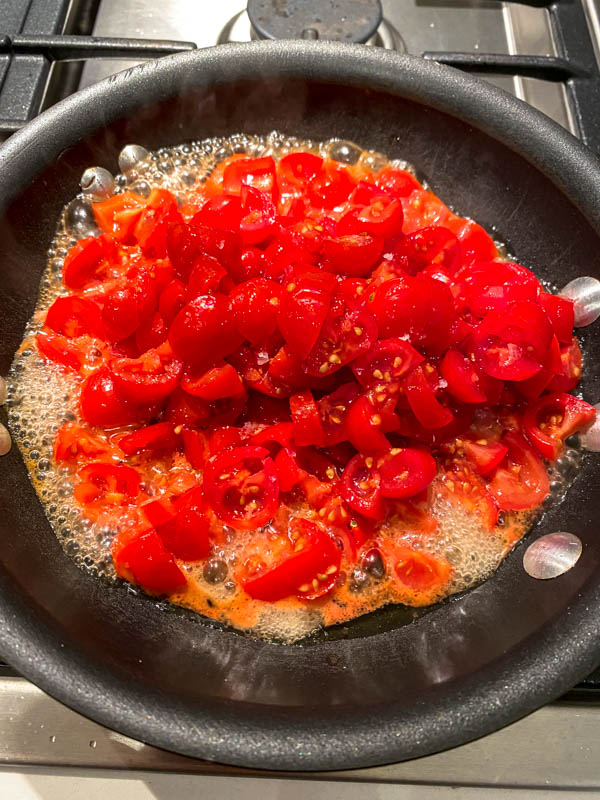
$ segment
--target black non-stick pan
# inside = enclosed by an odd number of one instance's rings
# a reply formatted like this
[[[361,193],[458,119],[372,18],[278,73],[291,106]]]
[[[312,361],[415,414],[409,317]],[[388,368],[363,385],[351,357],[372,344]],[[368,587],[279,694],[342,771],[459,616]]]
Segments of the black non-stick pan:
[[[64,554],[46,520],[17,449],[0,462],[0,654],[30,680],[77,711],[137,739],[185,754],[248,767],[306,770],[358,767],[407,759],[457,745],[501,727],[561,694],[600,662],[600,460],[589,454],[563,503],[546,514],[528,538],[548,531],[569,530],[583,539],[583,555],[574,569],[553,581],[534,581],[522,569],[523,544],[518,546],[488,582],[407,622],[403,609],[390,609],[303,643],[283,647],[212,626],[194,614],[161,608],[150,598],[87,576]],[[99,164],[115,172],[118,150],[132,141],[150,148],[236,132],[263,134],[274,129],[318,140],[337,136],[414,164],[447,203],[497,233],[517,259],[559,286],[578,275],[600,275],[600,166],[594,155],[558,126],[523,103],[462,73],[417,59],[362,46],[289,41],[223,46],[159,60],[117,75],[58,104],[13,136],[0,150],[0,370],[6,374],[35,303],[46,254],[62,206],[78,192],[78,181],[85,167]],[[591,326],[582,336],[585,359],[583,391],[590,403],[600,401],[600,330]]]

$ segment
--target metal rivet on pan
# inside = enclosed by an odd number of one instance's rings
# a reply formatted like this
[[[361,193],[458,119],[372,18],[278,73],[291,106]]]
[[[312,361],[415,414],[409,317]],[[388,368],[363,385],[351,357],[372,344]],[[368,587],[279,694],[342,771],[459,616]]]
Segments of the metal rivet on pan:
[[[583,327],[589,325],[596,321],[600,315],[600,281],[595,278],[588,276],[577,278],[569,282],[560,292],[561,296],[572,300],[574,304],[575,327]]]
[[[80,186],[84,194],[94,200],[99,200],[107,198],[114,193],[115,183],[113,175],[107,170],[101,167],[92,167],[85,170],[80,181]]]
[[[12,443],[10,434],[8,430],[4,425],[0,423],[0,456],[5,455],[10,451]]]
[[[149,154],[145,148],[136,144],[129,144],[124,147],[119,154],[118,161],[119,168],[124,175],[134,169],[140,162],[145,160]]]
[[[591,426],[579,434],[579,440],[583,448],[588,451],[596,452],[600,452],[600,402],[594,406],[597,412],[597,416]]]
[[[528,575],[536,579],[544,580],[556,577],[568,571],[577,563],[582,551],[582,544],[580,539],[571,533],[563,532],[557,532],[542,536],[531,544],[527,549],[523,557],[523,566]]]

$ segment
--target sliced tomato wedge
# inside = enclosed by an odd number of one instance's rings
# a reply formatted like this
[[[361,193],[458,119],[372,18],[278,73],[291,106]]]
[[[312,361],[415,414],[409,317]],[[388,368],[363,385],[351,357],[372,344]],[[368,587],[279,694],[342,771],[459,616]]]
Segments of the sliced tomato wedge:
[[[91,375],[84,383],[80,397],[80,407],[82,418],[92,426],[104,428],[112,428],[147,421],[158,414],[159,409],[156,405],[138,404],[129,400],[120,392],[116,386],[113,374],[105,365]]]
[[[490,311],[504,312],[511,303],[523,301],[535,302],[541,291],[540,285],[534,274],[529,270],[521,265],[510,262],[477,262],[459,274],[462,280],[464,300],[468,308],[475,316],[482,317]]]
[[[574,306],[573,301],[566,298],[543,292],[540,295],[540,303],[547,315],[552,325],[555,334],[559,342],[563,344],[570,344],[573,338],[574,316]]]
[[[84,364],[85,358],[84,352],[78,347],[62,335],[54,334],[40,333],[36,338],[37,347],[41,355],[50,360],[75,372],[79,372]]]
[[[525,510],[534,508],[540,504],[549,493],[549,478],[543,463],[538,456],[523,437],[514,430],[505,434],[501,441],[508,449],[505,458],[492,474],[488,488],[501,510]]]
[[[172,451],[177,447],[180,441],[179,435],[175,431],[175,425],[171,422],[161,422],[148,426],[144,427],[122,437],[118,443],[122,451],[127,455],[132,455],[144,451]]]
[[[485,438],[476,440],[464,439],[464,449],[465,455],[471,463],[479,475],[487,475],[491,472],[499,465],[506,455],[508,451],[507,446],[498,441],[489,440]]]
[[[324,396],[318,401],[319,411],[324,437],[324,443],[327,447],[331,447],[344,441],[348,438],[347,423],[349,410],[360,394],[360,389],[354,382],[341,385],[333,392]]]
[[[565,441],[570,436],[592,423],[596,416],[596,409],[589,404],[569,394],[562,393],[554,395],[544,395],[536,401],[529,405],[523,417],[523,429],[528,439],[543,458],[554,461],[559,457]]]
[[[96,303],[83,297],[73,296],[57,298],[48,311],[45,322],[46,326],[58,333],[73,339],[85,334],[93,336],[102,337],[103,331],[100,308]]]
[[[399,448],[392,451],[382,459],[377,460],[377,469],[379,469],[381,493],[385,498],[407,498],[416,496],[429,486],[436,474],[437,468],[435,460],[427,450],[411,448]]]
[[[293,549],[281,562],[273,566],[260,569],[257,574],[242,580],[243,589],[254,599],[272,602],[297,594],[304,595],[306,599],[314,599],[325,594],[325,591],[319,592],[320,585],[325,585],[329,592],[333,587],[330,578],[338,573],[341,559],[341,551],[332,537],[318,525],[308,520],[296,517],[292,519],[289,526],[289,536],[293,544]],[[317,596],[312,595],[318,592]]]
[[[223,174],[222,190],[226,194],[241,194],[244,187],[251,187],[273,196],[277,188],[276,180],[275,163],[271,156],[257,158],[240,158],[228,164]]]
[[[198,486],[192,488],[179,497],[173,504],[173,508],[168,510],[167,514],[163,515],[161,524],[155,524],[160,518],[154,510],[149,513],[155,518],[154,525],[166,549],[177,558],[187,561],[197,561],[206,558],[210,553],[210,523],[206,513],[207,507],[202,488]],[[149,507],[144,505],[147,516]]]
[[[113,360],[110,365],[110,370],[117,388],[125,398],[137,403],[152,403],[163,400],[177,388],[183,369],[183,364],[169,352],[169,348],[149,350],[136,359],[124,358]]]
[[[375,464],[375,459],[371,456],[365,456],[358,454],[350,460],[343,473],[341,483],[341,495],[351,508],[370,519],[379,520],[384,518],[387,511],[381,489],[381,476]]]
[[[323,426],[318,406],[313,397],[312,392],[308,391],[295,394],[290,397],[290,406],[292,418],[293,433],[296,444],[301,446],[310,445],[322,446],[324,443],[324,433]]]
[[[582,354],[577,339],[574,337],[569,345],[561,345],[560,350],[561,368],[561,372],[553,376],[550,382],[546,387],[549,392],[558,393],[572,391],[577,385],[581,377],[582,371]]]
[[[120,194],[116,194],[105,200],[92,203],[92,208],[96,222],[102,231],[111,235],[120,242],[127,244],[134,244],[134,229],[147,203],[146,198],[131,191],[127,191]]]
[[[452,422],[453,414],[451,410],[440,403],[433,388],[427,378],[424,369],[433,370],[431,365],[422,366],[418,364],[403,380],[403,389],[409,405],[417,419],[424,428],[433,430],[447,426]]]
[[[210,459],[205,466],[204,481],[204,489],[206,500],[218,518],[232,527],[246,530],[259,528],[267,523],[273,516],[278,506],[279,486],[276,468],[267,448],[246,446],[232,449]]]
[[[386,452],[390,449],[390,444],[385,435],[385,430],[390,428],[384,424],[384,416],[369,395],[363,395],[352,403],[345,420],[347,438],[359,452],[370,454],[378,454]]]
[[[403,586],[415,592],[429,592],[444,585],[450,576],[451,570],[450,564],[445,560],[433,556],[429,554],[406,547],[395,548],[395,560],[394,569],[397,577]]]
[[[239,284],[230,295],[230,306],[235,324],[239,333],[253,344],[259,344],[277,331],[278,311],[281,299],[281,286],[274,281],[261,278],[255,278]]]
[[[316,155],[306,152],[290,153],[277,162],[277,171],[281,190],[287,190],[291,189],[295,190],[302,189],[322,172],[323,166],[323,159]]]
[[[478,404],[487,402],[494,403],[498,401],[502,387],[501,382],[482,373],[475,367],[474,363],[459,351],[454,349],[449,349],[440,363],[440,374],[447,384],[446,389],[453,397],[462,402]]]
[[[391,382],[399,382],[401,378],[416,366],[424,361],[424,357],[406,341],[398,338],[379,339],[369,351],[355,360],[352,365],[352,370],[362,386],[368,389],[378,385],[387,384]]]
[[[139,493],[141,480],[139,473],[132,467],[101,462],[93,462],[81,468],[77,474],[80,482],[74,487],[74,495],[76,500],[84,505],[99,502],[115,505],[120,505],[135,500]]]
[[[172,554],[168,552],[156,531],[152,530],[146,530],[133,536],[126,534],[120,534],[114,539],[111,547],[115,568],[119,576],[140,586],[149,592],[159,595],[167,595],[181,590],[185,587],[187,582],[184,574],[178,567]]]
[[[69,288],[78,290],[83,288],[97,277],[97,273],[107,253],[102,237],[90,236],[79,241],[70,249],[65,258],[63,268],[63,283]]]
[[[297,279],[284,285],[281,300],[278,322],[279,328],[291,352],[301,359],[305,359],[314,347],[329,311],[335,280],[333,276],[318,272],[306,272]]]
[[[58,431],[54,441],[53,452],[54,458],[58,461],[74,461],[80,458],[91,458],[102,455],[108,451],[108,444],[102,439],[76,423],[65,423]]]
[[[192,368],[184,370],[181,381],[181,388],[188,393],[197,397],[210,401],[231,397],[236,397],[245,394],[244,386],[240,376],[234,367],[230,364],[223,363],[205,371]]]
[[[368,233],[361,232],[324,238],[322,245],[323,269],[336,274],[357,277],[368,276],[381,257],[383,250],[383,240]]]
[[[243,185],[241,190],[242,216],[239,230],[242,244],[246,246],[257,245],[265,241],[274,230],[276,210],[272,197],[264,191],[259,190],[251,186]]]
[[[441,266],[453,271],[458,264],[460,256],[460,250],[457,238],[449,229],[442,226],[428,226],[400,238],[391,246],[391,251],[394,257],[407,259],[408,265],[408,272],[413,275],[432,265]]]
[[[169,341],[177,357],[193,365],[200,365],[210,363],[232,352],[240,343],[241,338],[234,325],[230,313],[228,299],[222,294],[209,295],[197,297],[183,308],[174,319],[169,332]]]

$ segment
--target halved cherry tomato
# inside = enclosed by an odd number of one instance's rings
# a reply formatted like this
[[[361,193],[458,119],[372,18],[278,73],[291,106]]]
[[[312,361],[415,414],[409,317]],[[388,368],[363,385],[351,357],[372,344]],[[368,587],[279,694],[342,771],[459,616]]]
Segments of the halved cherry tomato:
[[[295,394],[290,397],[290,405],[295,443],[302,446],[309,445],[323,446],[324,442],[324,431],[318,407],[310,391],[307,391]]]
[[[223,283],[223,279],[227,276],[227,272],[217,259],[209,255],[203,254],[197,256],[187,282],[186,298],[189,302],[202,295],[210,294],[219,291]]]
[[[139,326],[135,333],[135,341],[140,353],[144,353],[149,350],[158,348],[166,342],[168,334],[168,327],[159,312],[156,312]]]
[[[276,449],[290,447],[293,436],[293,424],[289,422],[281,422],[275,424],[269,425],[254,434],[250,437],[249,443],[254,446],[268,447],[271,445],[272,452]]]
[[[113,360],[109,367],[117,388],[125,398],[138,403],[152,403],[163,400],[175,390],[179,383],[183,368],[183,363],[170,354],[157,349],[148,351],[135,359],[125,358]]]
[[[577,339],[574,337],[569,345],[561,345],[560,350],[560,356],[562,367],[561,373],[553,376],[550,382],[546,387],[548,391],[557,393],[564,392],[569,392],[573,390],[581,378],[582,366],[582,354]]]
[[[486,232],[482,226],[470,219],[462,219],[457,217],[454,219],[449,219],[447,225],[456,233],[459,240],[461,252],[460,261],[464,264],[471,264],[481,261],[490,261],[494,259],[499,255],[495,244],[490,235]]]
[[[76,423],[65,423],[58,431],[54,440],[53,451],[54,458],[58,461],[71,461],[76,460],[80,457],[92,457],[101,455],[107,452],[108,448],[107,443]]]
[[[239,231],[241,240],[244,246],[256,245],[266,240],[274,229],[276,211],[274,203],[270,195],[251,186],[243,185],[241,190],[242,214]]]
[[[381,476],[375,465],[374,457],[358,454],[350,460],[343,473],[341,484],[341,495],[351,508],[370,519],[379,520],[383,519],[386,513],[386,508],[381,489]]]
[[[277,565],[264,568],[256,574],[242,580],[243,589],[253,598],[269,602],[274,602],[294,594],[311,595],[318,592],[320,585],[325,584],[329,590],[334,587],[330,584],[331,576],[338,574],[341,557],[341,551],[332,537],[316,524],[307,520],[296,517],[291,520],[289,536],[295,547],[286,558]],[[309,599],[317,599],[314,595]]]
[[[492,261],[494,262],[477,262],[460,273],[462,281],[464,301],[471,312],[477,316],[482,317],[490,311],[502,312],[512,303],[522,301],[536,301],[541,291],[539,282],[531,271],[516,263]]]
[[[245,394],[245,389],[239,374],[231,364],[224,363],[204,371],[191,368],[184,371],[181,380],[181,388],[188,393],[206,400],[211,401],[229,397],[233,397]]]
[[[105,257],[102,240],[93,236],[81,240],[70,249],[65,258],[63,269],[63,281],[66,286],[72,289],[82,289],[96,277],[97,271]]]
[[[443,406],[438,400],[435,393],[425,375],[424,368],[418,364],[403,380],[403,388],[411,409],[422,426],[427,429],[433,429],[442,428],[450,424],[453,418],[452,410]],[[425,368],[433,369],[429,364]]]
[[[80,408],[82,416],[90,425],[105,428],[117,427],[147,421],[158,413],[158,409],[155,405],[137,404],[129,400],[117,389],[113,374],[105,365],[89,376],[83,385],[80,397]]]
[[[534,400],[544,392],[554,378],[560,376],[563,369],[563,365],[561,357],[561,349],[555,334],[552,339],[547,357],[546,362],[540,371],[531,378],[519,382],[515,384],[515,389],[524,397],[530,400]]]
[[[82,350],[78,347],[70,342],[66,337],[56,334],[39,333],[36,339],[37,348],[43,357],[77,372],[80,371],[85,360],[85,356]]]
[[[505,458],[492,474],[489,486],[489,490],[502,510],[524,510],[534,508],[542,502],[549,493],[549,478],[543,463],[523,437],[514,430],[505,434],[501,441],[509,449]]]
[[[132,244],[134,240],[133,231],[148,201],[142,196],[130,191],[114,195],[106,200],[92,203],[92,208],[96,222],[102,231],[113,236],[120,242],[127,244]]]
[[[305,187],[307,183],[317,177],[321,172],[323,168],[323,158],[307,152],[300,153],[292,153],[285,156],[277,162],[277,171],[280,184],[280,188],[288,188],[301,189]]]
[[[177,200],[172,193],[164,189],[153,189],[148,197],[145,208],[136,223],[133,233],[144,254],[148,257],[163,258],[166,254],[166,240],[168,227],[172,222],[182,220],[177,208]]]
[[[383,240],[368,233],[361,232],[324,238],[322,245],[323,260],[322,265],[325,270],[332,273],[356,277],[367,276],[381,257],[383,250]]]
[[[186,304],[186,287],[184,283],[178,279],[173,279],[164,289],[160,295],[158,309],[166,324],[170,325],[178,313]]]
[[[473,403],[496,402],[502,387],[501,382],[479,372],[472,361],[455,349],[449,349],[440,364],[440,374],[446,382],[447,391],[458,400],[464,403]]]
[[[449,229],[442,226],[428,226],[401,237],[395,241],[391,250],[395,258],[405,257],[408,262],[408,271],[412,276],[433,264],[444,267],[453,271],[458,264],[460,256],[460,250],[457,238]]]
[[[317,339],[303,365],[308,375],[321,376],[332,374],[351,361],[370,349],[377,337],[377,326],[374,316],[365,309],[355,307],[342,296],[335,294]]]
[[[390,448],[390,444],[384,433],[383,416],[368,395],[364,395],[353,402],[347,414],[346,421],[347,438],[357,450],[363,453],[372,454],[387,452]]]
[[[560,343],[570,344],[573,338],[574,316],[574,306],[573,301],[566,298],[543,292],[540,295],[540,303],[547,315],[552,325],[554,332]]]
[[[139,585],[146,590],[158,595],[171,594],[183,588],[186,584],[186,578],[175,562],[174,558],[166,549],[156,530],[146,530],[132,537],[121,534],[114,538],[111,548],[116,571],[118,575]]]
[[[209,536],[210,524],[206,514],[207,508],[203,493],[202,487],[194,487],[178,498],[174,504],[174,515],[156,527],[157,532],[166,548],[170,552],[177,558],[187,561],[196,561],[206,558],[210,552],[210,541]]]
[[[407,197],[416,189],[422,189],[421,185],[413,175],[409,172],[399,168],[389,166],[381,169],[375,176],[375,182],[378,187],[395,196],[403,197]]]
[[[339,221],[339,234],[356,234],[365,232],[377,237],[388,238],[402,232],[402,226],[404,214],[402,204],[399,199],[384,195],[373,196],[368,203],[363,206],[356,206],[346,213]]]
[[[221,294],[198,296],[183,308],[174,319],[169,332],[169,341],[177,357],[193,365],[209,364],[233,351],[239,344],[241,338],[233,325],[227,299]]]
[[[327,159],[323,163],[321,172],[310,181],[307,191],[307,197],[310,203],[317,208],[332,209],[340,205],[346,201],[351,193],[355,184],[347,167],[337,162]]]
[[[260,158],[244,158],[238,159],[228,164],[223,174],[223,192],[227,194],[240,194],[244,187],[251,187],[273,195],[276,190],[275,164],[271,155]]]
[[[279,486],[275,466],[266,448],[246,446],[232,449],[210,459],[205,466],[204,479],[204,490],[206,499],[218,518],[232,527],[246,530],[259,528],[264,525],[273,517],[278,505]]]
[[[120,505],[135,499],[139,493],[141,480],[138,472],[132,467],[101,462],[93,462],[81,468],[76,475],[81,482],[74,487],[74,496],[80,503],[85,504],[100,501],[104,503]]]
[[[596,411],[593,406],[569,394],[558,394],[554,395],[544,395],[528,406],[523,417],[523,429],[526,436],[543,458],[554,461],[559,457],[565,441],[568,437],[590,424],[595,419]]]
[[[377,466],[380,476],[380,489],[383,497],[392,498],[406,498],[416,496],[429,486],[436,474],[437,469],[435,460],[427,451],[413,448],[403,448],[392,451],[382,459],[377,461]]]
[[[71,338],[75,338],[85,334],[102,337],[103,331],[100,308],[97,304],[87,298],[75,296],[57,298],[48,311],[45,322],[46,326],[58,333]]]
[[[352,365],[352,370],[363,387],[368,388],[378,385],[385,385],[391,382],[397,382],[414,367],[424,361],[424,357],[406,341],[398,338],[379,339],[369,351],[355,360]]]
[[[161,422],[156,424],[144,427],[122,437],[118,443],[122,451],[127,455],[132,455],[144,451],[169,451],[174,450],[178,445],[180,440],[175,430],[175,425],[171,422]]]
[[[464,451],[467,458],[473,465],[478,474],[482,475],[486,475],[493,471],[500,463],[504,458],[508,451],[507,446],[498,441],[488,440],[484,438],[478,440],[464,439]]]
[[[279,328],[290,350],[301,359],[306,359],[317,341],[330,307],[332,292],[336,282],[333,276],[317,272],[306,272],[296,281],[292,281],[283,286],[278,321]]]
[[[447,581],[451,572],[450,564],[446,561],[423,552],[406,547],[395,548],[395,562],[394,567],[397,577],[404,586],[415,592],[430,592],[435,588],[441,588]]]
[[[255,278],[239,284],[230,295],[230,307],[232,311],[233,319],[238,331],[242,336],[253,344],[258,344],[266,339],[276,331],[281,292],[281,286],[274,281],[261,278]]]
[[[354,382],[340,385],[334,392],[322,397],[318,402],[324,437],[324,444],[328,447],[341,443],[348,438],[347,423],[349,410],[360,394],[360,389]]]

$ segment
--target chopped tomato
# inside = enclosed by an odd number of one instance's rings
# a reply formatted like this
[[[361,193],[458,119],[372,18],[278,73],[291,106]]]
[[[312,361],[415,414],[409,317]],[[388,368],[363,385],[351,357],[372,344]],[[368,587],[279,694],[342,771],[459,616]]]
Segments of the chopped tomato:
[[[319,413],[319,409],[310,391],[307,391],[290,396],[290,402],[294,439],[297,444],[302,446],[307,445],[324,445],[324,433],[322,421]]]
[[[573,338],[570,344],[560,346],[561,373],[555,374],[546,388],[550,392],[569,392],[573,390],[580,380],[582,372],[582,354],[577,339]]]
[[[381,476],[375,465],[375,461],[373,457],[358,454],[352,458],[346,467],[342,476],[342,484],[341,493],[343,498],[351,508],[368,518],[380,521],[386,514],[386,508],[381,489]]]
[[[82,416],[90,425],[105,428],[111,428],[150,420],[157,412],[156,406],[144,404],[136,404],[125,397],[117,388],[113,374],[108,367],[102,367],[91,375],[84,383],[80,397],[80,408]]]
[[[70,369],[76,372],[80,371],[83,365],[85,358],[83,351],[78,347],[70,342],[66,337],[60,335],[41,333],[36,338],[37,348],[43,357]]]
[[[442,428],[451,423],[453,415],[450,409],[442,405],[436,397],[436,393],[427,379],[424,368],[419,365],[412,370],[403,381],[403,386],[405,394],[411,409],[423,427],[430,429]],[[435,369],[430,365],[426,365],[425,369],[429,372]]]
[[[504,435],[502,442],[508,449],[505,458],[491,475],[489,489],[501,510],[524,510],[536,507],[545,499],[549,491],[549,479],[543,463],[523,437],[514,430]]]
[[[192,368],[184,372],[181,381],[181,388],[188,393],[209,401],[238,396],[245,394],[244,386],[239,374],[231,364],[224,364],[213,367],[205,371]]]
[[[110,369],[115,385],[125,398],[137,403],[152,403],[163,400],[175,390],[179,382],[183,368],[183,363],[167,352],[157,349],[147,351],[137,359],[123,358],[114,360],[110,365]]]
[[[176,356],[182,360],[194,365],[206,364],[233,351],[240,343],[240,337],[233,324],[227,300],[224,295],[218,294],[212,295],[208,294],[196,298],[181,309],[173,321],[169,334],[169,341]]]
[[[210,541],[209,536],[210,524],[206,513],[207,507],[201,487],[194,487],[178,498],[173,505],[174,509],[169,509],[161,524],[154,523],[156,530],[167,550],[177,558],[188,561],[196,561],[206,558],[210,552]],[[156,518],[157,513],[151,514]]]
[[[257,278],[240,283],[230,295],[230,304],[234,322],[240,335],[253,344],[259,344],[273,334],[277,330],[278,309],[280,304],[281,288],[279,284],[274,281],[261,278]]]
[[[80,481],[74,488],[74,495],[78,502],[87,505],[98,501],[114,505],[121,505],[136,498],[140,489],[140,475],[134,468],[124,465],[118,465],[101,462],[93,462],[81,468],[77,474]]]
[[[133,537],[120,534],[113,540],[112,549],[113,559],[117,573],[121,577],[142,586],[145,590],[158,595],[171,594],[182,589],[186,584],[186,578],[175,562],[173,556],[168,552],[155,530],[146,530]]]
[[[53,452],[54,458],[58,461],[74,461],[80,458],[89,458],[101,455],[107,452],[108,446],[106,442],[86,429],[76,423],[65,423],[58,431],[54,441]]]
[[[283,286],[278,320],[279,328],[291,351],[301,359],[305,359],[313,348],[318,338],[328,313],[335,281],[333,277],[319,272],[306,272],[296,281],[292,281]]]
[[[83,297],[71,296],[57,298],[48,311],[45,322],[46,326],[58,333],[63,334],[69,338],[75,338],[85,334],[102,337],[103,330],[100,307],[95,303]]]
[[[102,231],[111,235],[120,242],[124,244],[132,244],[134,240],[134,229],[147,203],[146,198],[131,191],[126,191],[102,201],[94,202],[92,208],[96,222]]]
[[[381,495],[388,498],[408,498],[420,494],[431,483],[436,473],[436,461],[427,451],[410,448],[403,448],[390,451],[390,454],[377,461],[377,466],[380,476]]]
[[[395,550],[395,562],[394,567],[397,577],[404,586],[413,591],[422,592],[430,592],[434,589],[441,587],[449,578],[451,571],[449,563],[444,560],[423,552],[406,547],[402,547]]]
[[[542,457],[554,461],[558,458],[567,438],[592,423],[596,415],[596,411],[593,406],[571,395],[565,393],[554,395],[544,395],[528,407],[523,418],[523,429],[527,437]]]
[[[175,426],[170,422],[161,422],[156,424],[141,428],[125,436],[119,440],[119,446],[124,453],[128,455],[132,455],[144,451],[170,451],[175,449],[179,443],[179,437],[175,430]]]
[[[476,440],[465,439],[464,444],[464,450],[466,456],[480,475],[486,475],[493,471],[500,463],[504,458],[508,451],[507,446],[498,441],[490,441],[484,438]]]
[[[63,269],[63,282],[69,289],[82,289],[90,282],[94,280],[106,254],[101,237],[90,236],[81,240],[70,249],[65,258]]]

